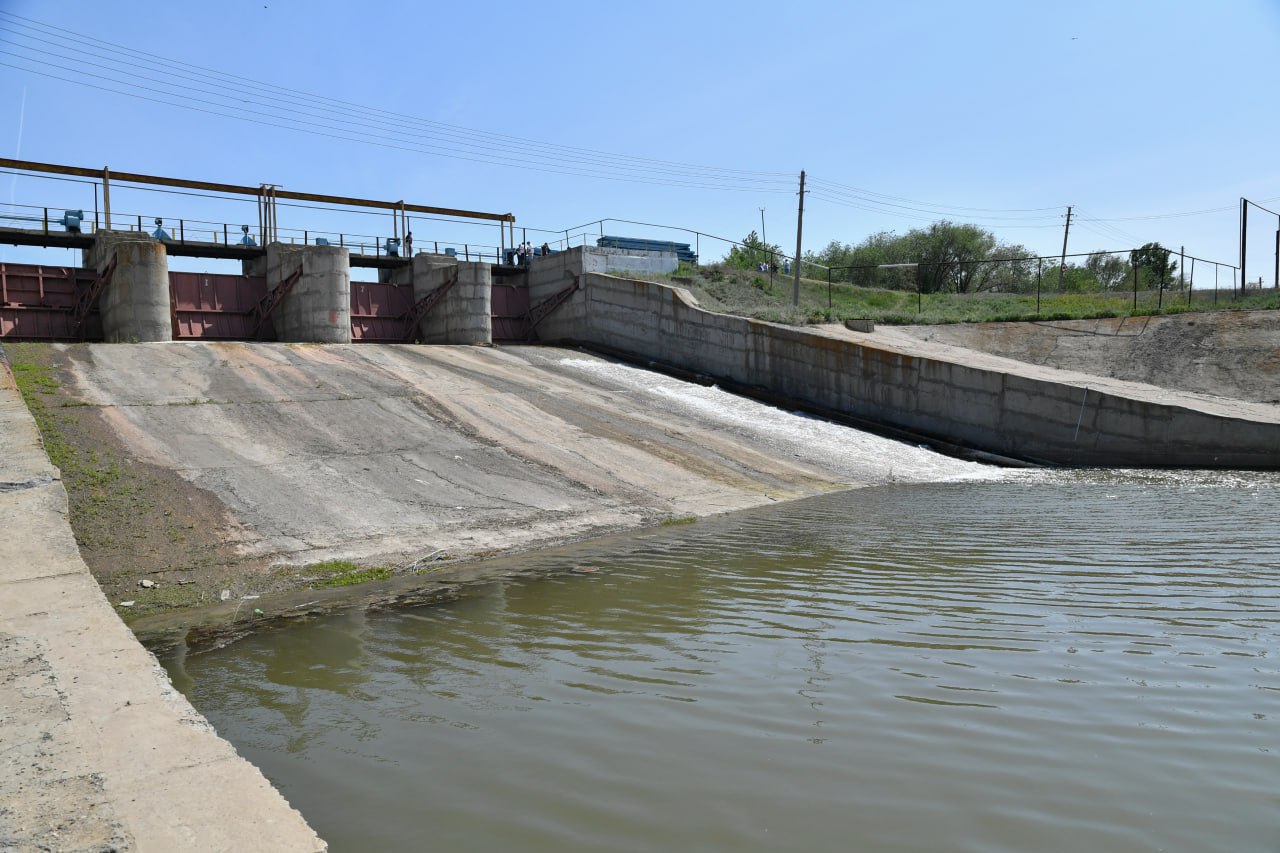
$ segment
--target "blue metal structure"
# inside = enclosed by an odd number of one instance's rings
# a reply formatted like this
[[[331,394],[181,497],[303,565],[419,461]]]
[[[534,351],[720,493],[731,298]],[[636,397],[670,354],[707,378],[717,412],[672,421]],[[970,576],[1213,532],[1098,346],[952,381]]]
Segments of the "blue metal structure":
[[[692,264],[698,264],[697,256],[688,243],[679,243],[670,241],[611,236],[602,236],[596,240],[597,247],[637,251],[646,251],[669,252],[676,254],[678,259]]]

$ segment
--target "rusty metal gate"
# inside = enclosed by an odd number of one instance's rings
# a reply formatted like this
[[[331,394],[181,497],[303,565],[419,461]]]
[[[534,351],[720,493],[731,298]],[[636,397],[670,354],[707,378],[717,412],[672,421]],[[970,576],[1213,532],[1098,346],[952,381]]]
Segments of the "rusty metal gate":
[[[254,334],[258,321],[256,311],[267,295],[268,289],[265,277],[237,275],[179,272],[169,272],[169,281],[174,340],[275,340],[275,333],[269,317],[264,320],[258,336]]]
[[[413,286],[409,284],[398,285],[394,284],[352,281],[350,285],[350,309],[353,342],[378,343],[401,343],[407,340],[406,318],[410,316],[415,306]]]
[[[0,338],[11,340],[48,341],[102,340],[101,322],[95,301],[84,304],[98,276],[93,270],[76,268],[0,263]]]
[[[492,338],[495,343],[523,343],[530,339],[531,328],[529,323],[530,301],[528,286],[522,282],[518,284],[509,280],[493,282],[491,294]]]

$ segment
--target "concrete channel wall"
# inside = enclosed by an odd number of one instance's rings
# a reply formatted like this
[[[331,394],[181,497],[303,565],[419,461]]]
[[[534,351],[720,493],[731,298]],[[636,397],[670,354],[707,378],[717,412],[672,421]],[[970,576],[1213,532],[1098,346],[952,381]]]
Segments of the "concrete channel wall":
[[[1174,467],[1280,468],[1280,413],[1273,407],[1201,397],[1002,360],[998,367],[971,365],[871,343],[701,310],[687,291],[663,285],[588,273],[581,276],[580,290],[538,327],[540,340],[582,343],[708,375],[844,415],[1018,459],[1070,465]],[[573,259],[567,252],[557,265],[554,255],[531,275],[531,301],[536,304],[559,290],[575,273]]]
[[[67,495],[57,470],[46,456],[36,427],[4,362],[0,359],[0,524],[11,533],[0,538],[0,850],[64,850],[215,851],[244,850],[319,851],[327,847],[254,766],[242,758],[171,685],[165,673],[117,616],[81,558],[68,519]]]

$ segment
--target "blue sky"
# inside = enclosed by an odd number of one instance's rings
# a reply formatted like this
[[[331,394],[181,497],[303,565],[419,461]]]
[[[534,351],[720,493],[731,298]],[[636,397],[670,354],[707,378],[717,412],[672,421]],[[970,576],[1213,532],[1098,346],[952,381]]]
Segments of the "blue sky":
[[[1236,261],[1240,195],[1280,208],[1280,113],[1275,108],[1280,0],[1205,2],[861,2],[587,4],[583,3],[257,2],[182,3],[0,0],[0,114],[0,153],[24,159],[252,185],[268,181],[299,190],[516,214],[519,227],[561,230],[606,217],[680,226],[737,239],[759,226],[764,207],[768,240],[794,249],[798,172],[808,170],[804,248],[918,227],[941,218],[984,224],[1004,239],[1049,255],[1061,249],[1064,206],[1075,205],[1071,250],[1122,249],[1153,240],[1212,259]],[[247,218],[244,205],[113,191],[115,209],[234,222]],[[85,187],[0,175],[0,203],[93,206]],[[280,225],[390,233],[388,222],[346,217],[341,225],[316,211],[285,210]],[[425,222],[414,225],[415,239],[497,243],[497,228]],[[1250,266],[1270,279],[1276,218],[1252,214]],[[690,240],[663,229],[609,222],[605,232]],[[252,118],[253,123],[97,89],[88,84]],[[703,240],[703,258],[722,256],[725,246]],[[188,64],[185,69],[155,66],[152,56]],[[534,243],[554,236],[530,230]]]

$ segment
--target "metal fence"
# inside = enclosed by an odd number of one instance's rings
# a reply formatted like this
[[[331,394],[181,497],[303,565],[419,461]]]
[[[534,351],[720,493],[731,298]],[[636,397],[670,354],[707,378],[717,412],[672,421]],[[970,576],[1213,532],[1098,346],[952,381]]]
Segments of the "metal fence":
[[[1020,297],[1028,303],[1033,299],[1036,313],[1040,313],[1048,297],[1080,296],[1102,305],[1113,304],[1117,311],[1161,310],[1178,304],[1211,306],[1225,300],[1240,299],[1249,292],[1239,278],[1237,266],[1166,249],[1137,249],[995,259],[922,261],[825,267],[805,262],[804,268],[817,267],[828,283],[828,308],[832,305],[833,291],[841,286],[915,293],[917,313],[922,311],[930,298],[965,296],[976,298]]]

